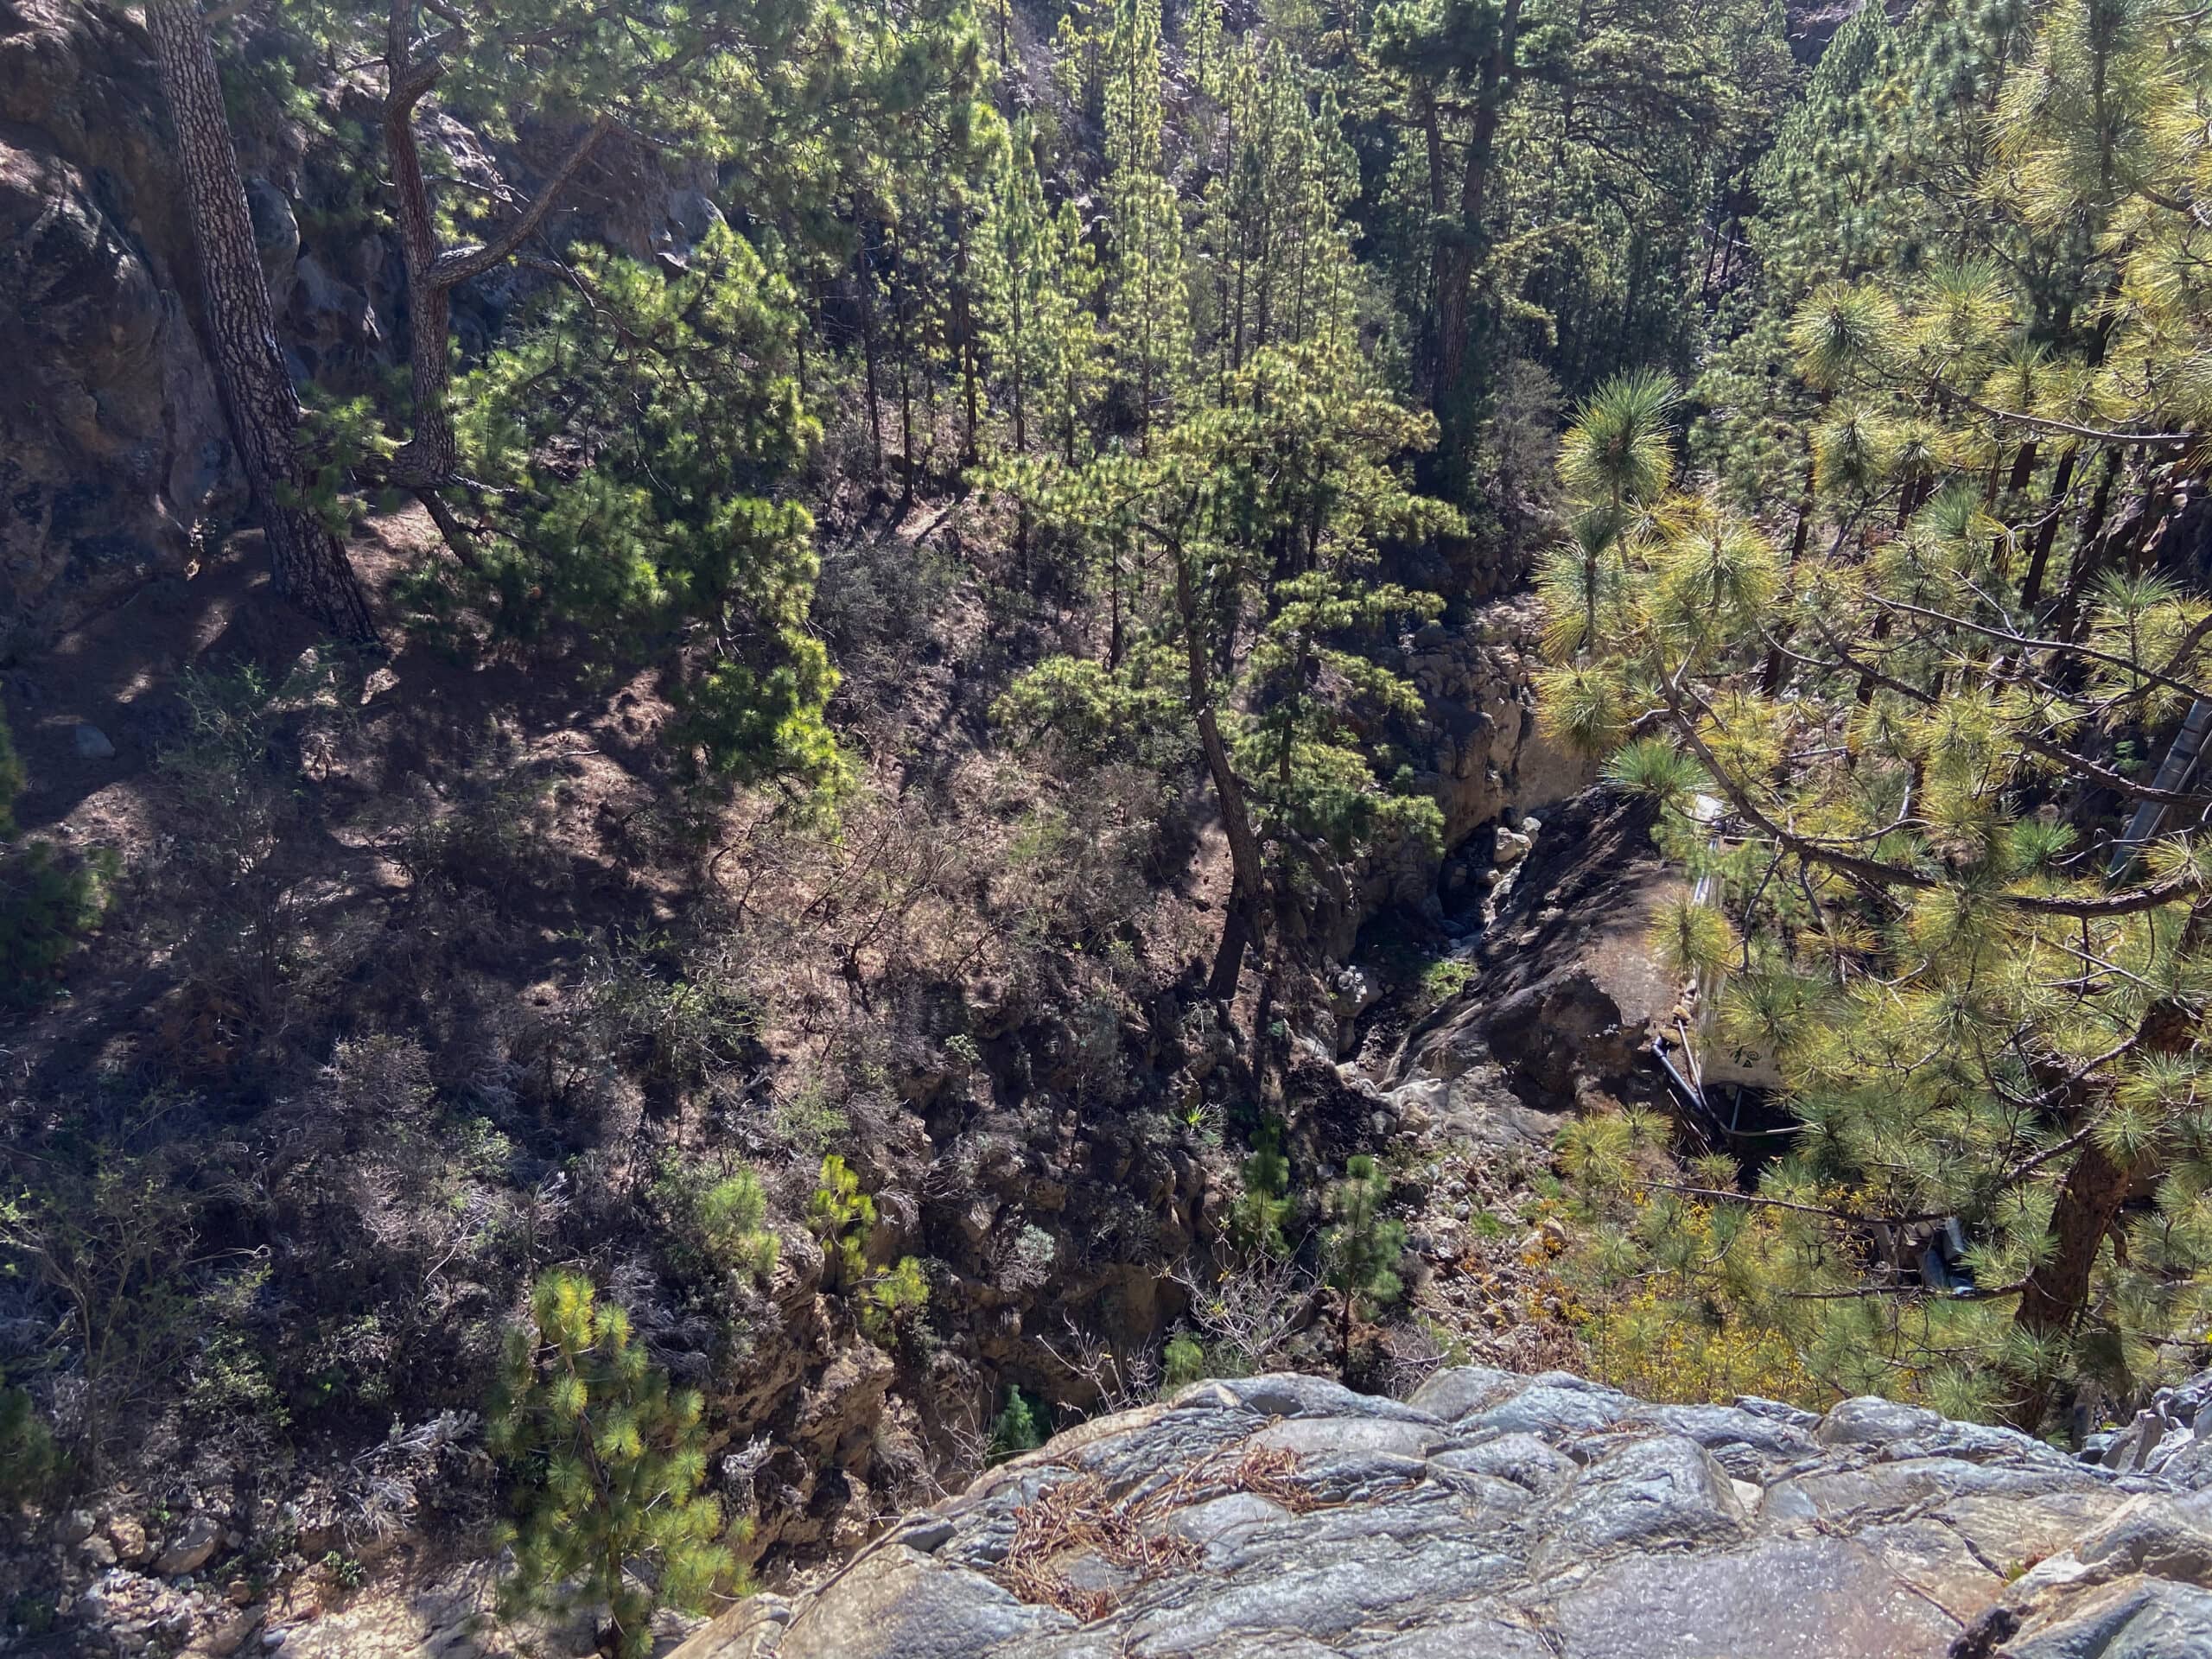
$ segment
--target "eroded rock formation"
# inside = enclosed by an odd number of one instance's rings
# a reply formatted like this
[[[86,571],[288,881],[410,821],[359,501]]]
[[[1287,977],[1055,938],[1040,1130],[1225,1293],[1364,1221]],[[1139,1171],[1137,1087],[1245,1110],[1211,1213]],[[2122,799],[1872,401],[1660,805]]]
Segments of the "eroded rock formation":
[[[1655,1406],[1562,1372],[1529,1377],[1464,1367],[1436,1373],[1407,1402],[1357,1395],[1322,1378],[1287,1375],[1197,1384],[1166,1402],[1096,1420],[989,1472],[963,1496],[906,1519],[810,1594],[747,1602],[680,1648],[677,1659],[1105,1659],[1478,1656],[1484,1659],[1657,1659],[1724,1652],[1736,1659],[2174,1659],[2212,1653],[2212,1476],[2116,1474],[2013,1431],[1949,1421],[1931,1411],[1866,1397],[1821,1415],[1752,1398],[1731,1405]]]

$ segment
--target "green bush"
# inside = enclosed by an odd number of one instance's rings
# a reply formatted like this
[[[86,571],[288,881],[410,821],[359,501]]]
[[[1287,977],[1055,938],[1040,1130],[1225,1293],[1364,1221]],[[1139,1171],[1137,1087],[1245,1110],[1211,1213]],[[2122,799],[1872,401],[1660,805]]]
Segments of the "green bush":
[[[1254,1137],[1254,1150],[1240,1166],[1244,1189],[1232,1204],[1230,1220],[1230,1240],[1247,1254],[1281,1256],[1288,1249],[1282,1226],[1294,1207],[1287,1193],[1290,1173],[1289,1161],[1282,1149],[1282,1125],[1272,1117],[1262,1123]]]
[[[22,1389],[0,1385],[0,1503],[11,1505],[37,1500],[44,1495],[58,1470],[59,1459],[52,1434],[35,1414],[29,1394]]]
[[[1040,1402],[1034,1402],[1017,1386],[1008,1385],[1007,1403],[994,1422],[990,1446],[991,1461],[1001,1461],[1041,1446],[1047,1437],[1044,1423],[1049,1420],[1049,1409]]]
[[[1423,1007],[1439,1007],[1461,995],[1476,976],[1474,963],[1462,958],[1445,957],[1432,962],[1422,972],[1420,983],[1421,996]]]
[[[487,1445],[511,1473],[516,1517],[505,1534],[516,1554],[505,1595],[512,1610],[594,1604],[609,1608],[615,1648],[623,1659],[639,1659],[652,1651],[653,1615],[663,1605],[695,1611],[738,1572],[732,1554],[719,1541],[723,1529],[720,1505],[698,1491],[707,1471],[702,1399],[695,1391],[671,1389],[667,1373],[652,1363],[620,1307],[600,1305],[589,1278],[557,1268],[541,1276],[533,1290],[529,1318],[510,1332],[489,1415]]]
[[[719,1176],[671,1153],[664,1158],[652,1194],[667,1217],[683,1254],[717,1277],[736,1274],[764,1281],[773,1273],[779,1249],[776,1235],[766,1226],[766,1197],[757,1172],[743,1166]]]
[[[1211,1372],[1205,1346],[1189,1332],[1179,1332],[1165,1344],[1162,1358],[1162,1386],[1165,1390],[1177,1389],[1206,1378]]]
[[[277,1394],[264,1357],[241,1332],[219,1328],[207,1337],[194,1361],[185,1397],[186,1409],[206,1424],[230,1424],[249,1418],[275,1432],[289,1427],[290,1414]]]
[[[872,1198],[860,1189],[858,1179],[840,1154],[829,1154],[823,1160],[817,1189],[809,1202],[808,1224],[825,1247],[827,1274],[843,1286],[856,1286],[866,1274],[865,1242],[877,1216]]]
[[[36,1007],[54,995],[63,964],[105,914],[118,865],[112,851],[99,848],[82,859],[69,858],[42,840],[0,854],[0,1008],[20,1010]]]
[[[909,1255],[871,1281],[861,1293],[862,1330],[876,1343],[887,1344],[906,1327],[927,1302],[928,1287],[917,1258]]]
[[[1325,1206],[1335,1223],[1324,1235],[1323,1251],[1326,1282],[1342,1294],[1341,1332],[1347,1353],[1355,1304],[1362,1304],[1373,1312],[1390,1306],[1401,1297],[1404,1287],[1395,1268],[1404,1250],[1405,1235],[1403,1224],[1380,1214],[1389,1183],[1370,1155],[1357,1154],[1347,1160],[1345,1177],[1330,1188]]]

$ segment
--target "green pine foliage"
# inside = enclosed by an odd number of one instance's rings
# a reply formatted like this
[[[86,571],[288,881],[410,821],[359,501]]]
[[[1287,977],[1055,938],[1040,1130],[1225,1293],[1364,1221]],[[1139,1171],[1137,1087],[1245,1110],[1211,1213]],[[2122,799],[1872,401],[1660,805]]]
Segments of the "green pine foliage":
[[[1046,1438],[1051,1410],[1043,1402],[1033,1399],[1018,1386],[1008,1385],[1005,1406],[993,1422],[988,1454],[991,1461],[997,1463],[1042,1446]]]
[[[1776,1069],[1800,1128],[1746,1193],[1727,1160],[1668,1179],[1629,1135],[1594,1123],[1570,1136],[1592,1283],[1643,1287],[1593,1318],[1608,1339],[1675,1322],[1787,1350],[1787,1366],[1840,1393],[1897,1393],[2040,1429],[2054,1405],[2086,1382],[2123,1394],[2200,1354],[2212,1317],[2212,1173],[2202,1097],[2203,1012],[2212,995],[2212,863],[2197,797],[2133,756],[2165,755],[2212,680],[2211,612],[2191,572],[2157,553],[2146,518],[2111,510],[2116,480],[2153,505],[2197,467],[2212,409],[2197,369],[2212,328],[2212,290],[2183,251],[2202,241],[2203,68],[2169,16],[2145,6],[2051,4],[1980,52],[1938,50],[1992,26],[1990,10],[1933,9],[1889,77],[1905,105],[1890,135],[1946,149],[1948,171],[1924,156],[1898,175],[1974,231],[1920,266],[1818,283],[1787,324],[1793,370],[1817,411],[1789,548],[1719,488],[1669,489],[1660,457],[1624,495],[1637,521],[1588,559],[1561,557],[1543,589],[1560,662],[1541,683],[1547,719],[1661,806],[1660,842],[1702,886],[1657,917],[1657,953],[1706,1000],[1705,1044]],[[1585,500],[1592,454],[1626,474],[1625,428],[1601,396],[1565,439],[1561,471]],[[2088,263],[2077,291],[2111,293],[2094,332],[2053,323],[2047,263],[2022,266],[2023,250]],[[1929,1226],[1955,1219],[1965,1248],[1926,1268]]]
[[[825,1248],[825,1283],[850,1295],[857,1308],[861,1329],[872,1340],[887,1344],[912,1332],[928,1300],[928,1282],[919,1261],[911,1255],[880,1271],[871,1270],[867,1256],[867,1243],[878,1215],[873,1199],[860,1188],[858,1178],[839,1154],[823,1157],[817,1186],[808,1204],[807,1224]]]
[[[1179,1332],[1163,1345],[1161,1370],[1163,1393],[1170,1393],[1211,1376],[1207,1352],[1203,1344],[1188,1332]]]
[[[1436,614],[1435,598],[1377,578],[1383,543],[1436,534],[1459,524],[1450,509],[1409,489],[1397,457],[1429,442],[1433,425],[1364,381],[1346,339],[1261,349],[1229,378],[1227,397],[1152,434],[1145,453],[1113,452],[1081,468],[1051,467],[1007,479],[1039,522],[1106,548],[1111,629],[1095,667],[1052,658],[1017,683],[1006,709],[1041,727],[1109,722],[1141,713],[1169,720],[1205,765],[1230,828],[1240,912],[1249,914],[1266,884],[1260,838],[1271,838],[1284,868],[1392,839],[1433,840],[1441,823],[1436,803],[1357,734],[1389,714],[1420,709],[1411,685],[1363,649],[1398,625]],[[1125,570],[1164,566],[1163,580],[1122,588]]]
[[[683,1241],[704,1274],[765,1283],[773,1274],[779,1254],[778,1236],[766,1225],[767,1198],[757,1171],[741,1166],[721,1175],[671,1154],[664,1160],[652,1191],[655,1200],[666,1213],[672,1231]]]
[[[0,1380],[0,1502],[16,1505],[42,1500],[61,1463],[53,1434],[36,1413],[29,1392]]]
[[[1406,1247],[1404,1224],[1383,1214],[1389,1183],[1370,1154],[1356,1154],[1347,1160],[1344,1176],[1328,1189],[1324,1206],[1332,1223],[1324,1232],[1322,1244],[1325,1282],[1340,1293],[1347,1342],[1355,1306],[1363,1308],[1371,1315],[1394,1305],[1404,1293],[1397,1266]]]
[[[512,493],[499,518],[505,533],[484,542],[474,566],[437,565],[418,596],[441,611],[480,610],[497,639],[591,639],[595,652],[664,666],[681,714],[670,738],[706,777],[743,783],[773,778],[834,798],[848,770],[823,715],[837,678],[807,620],[818,566],[810,515],[787,491],[820,433],[795,378],[798,321],[791,288],[742,237],[717,227],[675,276],[603,257],[579,261],[583,289],[556,289],[537,320],[456,388],[463,453],[470,475]],[[577,351],[579,334],[602,324],[611,331],[603,349]]]
[[[1289,1195],[1290,1163],[1282,1148],[1282,1126],[1279,1119],[1268,1119],[1254,1136],[1253,1150],[1241,1166],[1243,1189],[1230,1209],[1230,1236],[1239,1249],[1253,1254],[1281,1257],[1289,1251],[1283,1227],[1294,1208]]]
[[[662,1606],[699,1611],[719,1592],[742,1588],[718,1502],[701,1492],[707,1471],[702,1399],[694,1391],[671,1389],[667,1373],[651,1361],[621,1308],[601,1301],[588,1276],[556,1268],[541,1276],[532,1289],[528,1316],[510,1331],[488,1415],[487,1444],[510,1473],[515,1516],[508,1530],[515,1565],[505,1587],[512,1606],[597,1605],[608,1611],[616,1651],[630,1659],[652,1652],[653,1613]]]
[[[848,1287],[859,1285],[868,1273],[865,1249],[868,1236],[877,1217],[873,1199],[860,1188],[858,1178],[840,1154],[831,1153],[823,1157],[817,1188],[810,1199],[807,1214],[809,1226],[823,1245],[833,1280]]]

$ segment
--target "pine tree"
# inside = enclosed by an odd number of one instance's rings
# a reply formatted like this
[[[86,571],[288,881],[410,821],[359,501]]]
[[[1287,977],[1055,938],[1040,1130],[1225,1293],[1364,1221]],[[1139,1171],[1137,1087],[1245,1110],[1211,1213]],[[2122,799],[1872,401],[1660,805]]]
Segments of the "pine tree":
[[[514,1489],[513,1569],[505,1592],[514,1607],[582,1604],[608,1608],[613,1652],[630,1659],[652,1652],[653,1613],[663,1605],[696,1611],[736,1574],[718,1503],[699,1493],[707,1469],[700,1395],[671,1389],[667,1374],[649,1359],[620,1307],[601,1303],[589,1278],[557,1268],[541,1276],[533,1289],[528,1319],[510,1331],[488,1418],[487,1442],[510,1472]]]
[[[1020,681],[1000,710],[1008,722],[1052,726],[1076,700],[1097,710],[1077,715],[1092,725],[1158,721],[1177,698],[1215,793],[1231,857],[1232,890],[1209,985],[1211,995],[1232,998],[1247,949],[1265,927],[1270,885],[1262,836],[1274,835],[1286,863],[1313,837],[1340,848],[1378,832],[1433,836],[1439,822],[1434,801],[1378,776],[1374,758],[1351,741],[1357,715],[1411,706],[1412,688],[1345,643],[1394,618],[1433,615],[1438,601],[1375,579],[1375,565],[1385,537],[1431,536],[1459,523],[1441,504],[1413,494],[1395,469],[1398,454],[1431,441],[1433,427],[1383,395],[1363,390],[1347,342],[1332,352],[1262,350],[1232,380],[1223,407],[1195,411],[1157,435],[1147,456],[1109,454],[1084,468],[1010,478],[1044,522],[1116,545],[1124,537],[1166,568],[1125,657],[1103,667],[1051,659]]]
[[[1363,1304],[1374,1312],[1396,1302],[1404,1287],[1395,1268],[1404,1250],[1405,1234],[1402,1224],[1381,1214],[1388,1192],[1388,1182],[1369,1154],[1356,1154],[1347,1160],[1344,1178],[1330,1187],[1324,1207],[1334,1221],[1322,1238],[1325,1282],[1340,1294],[1340,1353],[1346,1366],[1351,1363],[1351,1339],[1356,1305]]]
[[[1199,287],[1209,309],[1200,333],[1211,336],[1210,391],[1217,402],[1226,396],[1230,378],[1260,349],[1313,345],[1332,350],[1351,330],[1357,282],[1344,213],[1357,187],[1357,165],[1341,137],[1333,99],[1325,92],[1309,108],[1306,73],[1277,45],[1262,56],[1247,45],[1229,54],[1220,83],[1223,108],[1215,175],[1207,190],[1197,238],[1202,268],[1211,268],[1211,282]]]
[[[280,350],[266,279],[255,242],[235,145],[226,113],[209,21],[193,0],[150,0],[146,17],[175,132],[214,363],[231,427],[267,538],[276,590],[343,639],[373,642],[377,634],[365,597],[343,547],[307,500],[308,468],[301,444],[302,410]]]
[[[845,766],[823,710],[837,682],[825,648],[807,626],[817,567],[810,513],[790,496],[790,481],[819,437],[794,375],[796,296],[745,239],[717,227],[673,276],[611,258],[578,259],[589,298],[564,289],[459,387],[458,449],[472,477],[499,491],[472,566],[442,569],[416,589],[418,599],[451,611],[466,603],[488,615],[496,637],[527,640],[571,630],[589,633],[599,651],[665,667],[681,714],[668,736],[708,779],[747,783],[774,777],[831,801],[843,783]],[[562,445],[594,462],[582,469],[546,467],[548,452]],[[599,350],[575,351],[576,337],[602,326],[611,330]]]
[[[1190,345],[1181,201],[1163,169],[1160,0],[1116,0],[1112,29],[1102,54],[1108,239],[1106,332],[1120,394],[1129,409],[1140,454],[1149,453],[1154,429],[1171,416],[1189,368]]]
[[[1628,1273],[1656,1262],[1682,1279],[1681,1317],[1713,1308],[1783,1334],[1824,1386],[1916,1395],[2039,1429],[2058,1391],[2087,1376],[2123,1390],[2170,1363],[2173,1334],[2202,1332],[2212,1301],[2212,1128],[2202,1108],[2202,1011],[2212,993],[2212,859],[2188,764],[2192,715],[2212,704],[2212,611],[2158,526],[2182,482],[2202,477],[2212,399],[2190,368],[2212,331],[2212,288],[2178,266],[2203,175],[2195,117],[2210,85],[2160,13],[2094,3],[2050,7],[2014,72],[1978,96],[1997,111],[1987,164],[2030,232],[2066,222],[2097,224],[2115,305],[2094,338],[2047,335],[2043,296],[2009,266],[1938,261],[1920,275],[1819,286],[1789,327],[1798,373],[1829,403],[1814,441],[1818,536],[1794,560],[1713,493],[1662,499],[1602,595],[1592,658],[1548,672],[1541,690],[1554,727],[1615,757],[1614,776],[1659,799],[1664,843],[1713,893],[1719,916],[1669,915],[1667,948],[1713,1000],[1712,1040],[1776,1062],[1803,1128],[1748,1195],[1721,1164],[1656,1185],[1605,1128],[1580,1131],[1573,1151],[1602,1228],[1592,1255]],[[2029,515],[2061,516],[2029,489],[2046,443],[2077,448],[2136,496],[2137,512],[2108,518],[2107,487],[2048,544]],[[1966,1247],[1920,1267],[1927,1230],[1955,1219]],[[1559,625],[1587,598],[1560,584],[1547,593]],[[2176,758],[2158,770],[2125,759],[2127,748]]]
[[[1384,263],[1414,330],[1416,378],[1441,425],[1437,465],[1452,493],[1465,493],[1495,364],[1517,353],[1546,361],[1578,393],[1625,360],[1687,360],[1697,344],[1699,318],[1681,296],[1696,283],[1700,246],[1717,184],[1743,169],[1762,124],[1786,87],[1788,59],[1773,8],[1756,0],[1686,8],[1650,0],[1586,0],[1570,8],[1536,0],[1398,0],[1376,8],[1369,41],[1373,71],[1360,140],[1369,183],[1361,216],[1370,238],[1392,251]]]

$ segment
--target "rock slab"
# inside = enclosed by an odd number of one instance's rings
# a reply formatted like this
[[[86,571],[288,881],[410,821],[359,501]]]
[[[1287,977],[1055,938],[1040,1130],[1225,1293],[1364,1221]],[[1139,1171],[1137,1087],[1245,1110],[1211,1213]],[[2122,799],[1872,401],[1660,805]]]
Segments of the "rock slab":
[[[675,1659],[812,1659],[972,1655],[982,1659],[1416,1659],[1477,1654],[1503,1659],[2212,1659],[2212,1488],[2076,1461],[2034,1440],[1873,1400],[1846,1401],[1822,1417],[1763,1401],[1695,1407],[1651,1406],[1562,1372],[1527,1378],[1471,1368],[1439,1373],[1408,1402],[1360,1395],[1319,1379],[1282,1376],[1198,1383],[1160,1404],[1093,1421],[982,1477],[969,1491],[899,1524],[813,1592],[753,1599],[690,1638]]]

